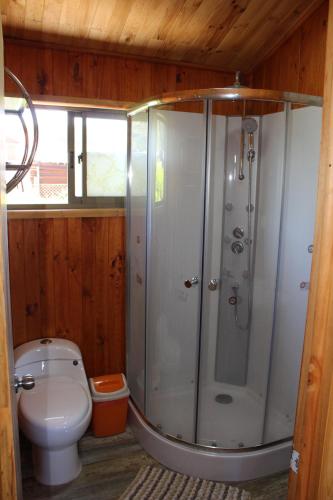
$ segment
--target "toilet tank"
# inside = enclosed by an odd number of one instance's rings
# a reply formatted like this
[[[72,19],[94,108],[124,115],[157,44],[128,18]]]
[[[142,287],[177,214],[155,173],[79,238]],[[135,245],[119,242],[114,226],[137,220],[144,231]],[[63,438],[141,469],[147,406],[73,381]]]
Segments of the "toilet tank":
[[[18,377],[30,374],[36,377],[59,376],[68,376],[80,381],[87,386],[87,381],[81,353],[79,347],[74,343],[66,339],[52,338],[47,339],[40,339],[25,343],[14,349],[14,357],[15,373]]]

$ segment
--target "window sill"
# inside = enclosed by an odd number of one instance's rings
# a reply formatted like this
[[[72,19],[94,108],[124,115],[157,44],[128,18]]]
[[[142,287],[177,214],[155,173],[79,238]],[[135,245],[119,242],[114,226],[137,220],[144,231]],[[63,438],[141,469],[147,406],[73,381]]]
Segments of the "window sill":
[[[99,217],[114,217],[125,216],[125,208],[95,208],[83,209],[79,209],[36,209],[12,210],[8,209],[7,214],[9,220],[18,219],[34,219],[57,218],[76,218]]]

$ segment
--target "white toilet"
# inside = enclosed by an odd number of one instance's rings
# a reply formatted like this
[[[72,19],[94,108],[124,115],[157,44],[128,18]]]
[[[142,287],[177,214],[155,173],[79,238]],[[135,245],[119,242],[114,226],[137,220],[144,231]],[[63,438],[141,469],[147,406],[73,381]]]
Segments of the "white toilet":
[[[41,483],[47,485],[58,485],[67,483],[77,477],[81,470],[81,463],[78,454],[77,442],[82,437],[90,422],[92,410],[92,403],[87,379],[80,350],[73,342],[67,340],[51,338],[53,339],[41,339],[26,343],[14,349],[15,373],[19,379],[27,375],[32,375],[35,380],[35,387],[29,390],[18,388],[18,413],[20,429],[31,442],[33,446],[33,457],[35,478]]]

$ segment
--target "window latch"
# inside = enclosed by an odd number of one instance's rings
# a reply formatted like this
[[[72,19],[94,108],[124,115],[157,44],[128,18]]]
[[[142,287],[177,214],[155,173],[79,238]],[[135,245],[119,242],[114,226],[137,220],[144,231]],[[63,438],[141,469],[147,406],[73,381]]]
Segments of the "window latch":
[[[78,157],[78,162],[81,163],[83,163],[83,152],[82,152],[78,155],[77,159]]]
[[[69,156],[70,154],[70,168],[73,169],[74,169],[74,151],[70,151]]]

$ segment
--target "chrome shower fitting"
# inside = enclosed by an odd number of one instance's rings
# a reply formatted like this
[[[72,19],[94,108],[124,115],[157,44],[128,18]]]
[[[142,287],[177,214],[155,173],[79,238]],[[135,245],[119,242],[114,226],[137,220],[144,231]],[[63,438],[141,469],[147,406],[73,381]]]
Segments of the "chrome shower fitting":
[[[238,226],[234,228],[233,232],[233,236],[238,239],[240,239],[244,237],[244,229]]]
[[[240,325],[238,315],[238,306],[241,302],[241,299],[239,295],[239,290],[240,286],[238,282],[235,282],[231,287],[233,292],[233,296],[229,297],[228,301],[231,306],[233,306],[234,312],[234,318],[236,327],[243,331],[244,331],[248,330],[249,324],[249,317],[247,324],[243,326],[244,325]]]
[[[254,139],[254,132],[257,130],[258,126],[257,122],[254,118],[250,117],[243,117],[241,126],[240,149],[239,175],[238,176],[239,180],[244,180],[245,177],[244,172],[244,160],[245,138],[245,132],[248,136],[248,149],[247,158],[250,169],[255,158]]]
[[[244,130],[242,126],[241,130],[240,147],[240,154],[239,173],[238,177],[241,181],[245,179],[244,172],[244,149],[245,143]]]
[[[242,242],[238,241],[234,241],[231,246],[231,249],[234,254],[241,254],[244,250],[244,246]]]
[[[253,162],[255,158],[255,150],[253,149],[249,149],[247,156],[249,163],[253,163]]]

